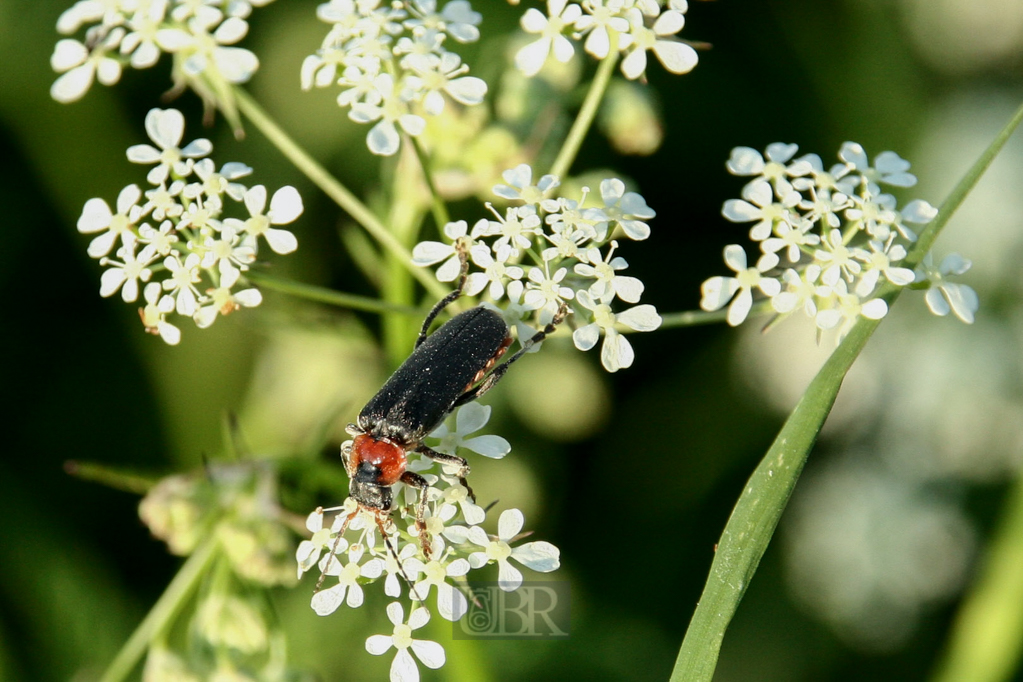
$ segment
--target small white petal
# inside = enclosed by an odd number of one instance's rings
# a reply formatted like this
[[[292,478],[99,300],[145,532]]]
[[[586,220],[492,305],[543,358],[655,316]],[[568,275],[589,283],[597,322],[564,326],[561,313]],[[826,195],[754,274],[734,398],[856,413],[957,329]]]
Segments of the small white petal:
[[[660,326],[662,319],[657,313],[655,306],[644,304],[626,310],[616,316],[617,321],[632,329],[643,332],[655,330]]]
[[[317,615],[324,616],[331,614],[343,603],[346,591],[346,586],[341,583],[332,587],[314,594],[311,601],[311,607]]]
[[[371,654],[376,655],[381,655],[387,652],[391,647],[393,643],[391,636],[381,635],[374,635],[367,638],[365,646],[367,651]]]
[[[390,682],[419,682],[420,678],[418,669],[412,656],[405,648],[398,651],[392,663],[390,670]]]
[[[438,669],[444,665],[446,660],[444,648],[438,643],[432,641],[416,640],[412,641],[411,648],[416,655],[423,664],[432,669]]]
[[[291,186],[284,186],[276,191],[271,199],[269,216],[273,224],[280,225],[291,223],[303,212],[303,205],[301,197],[296,189]]]
[[[271,249],[276,253],[284,255],[292,252],[297,249],[297,240],[293,234],[289,231],[280,229],[268,228],[264,235]]]
[[[524,516],[520,510],[512,508],[505,511],[500,515],[498,526],[498,535],[501,540],[508,541],[520,532],[524,524]]]
[[[522,583],[522,573],[516,568],[506,561],[499,561],[499,572],[498,581],[500,589],[507,591],[515,591]]]
[[[684,74],[692,70],[698,64],[698,55],[692,47],[684,43],[664,40],[654,43],[653,51],[665,69],[674,74]]]
[[[554,571],[560,567],[560,550],[551,543],[543,541],[536,541],[514,548],[511,556],[532,570],[544,573]]]

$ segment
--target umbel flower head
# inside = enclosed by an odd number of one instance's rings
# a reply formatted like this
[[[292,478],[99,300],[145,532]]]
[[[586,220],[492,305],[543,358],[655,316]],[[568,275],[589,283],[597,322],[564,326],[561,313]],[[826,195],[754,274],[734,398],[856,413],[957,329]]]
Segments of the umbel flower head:
[[[301,88],[341,86],[336,100],[354,122],[373,124],[367,135],[368,149],[375,154],[389,156],[399,151],[402,132],[415,138],[425,130],[427,117],[441,114],[450,100],[462,105],[479,105],[488,91],[482,79],[466,75],[469,69],[457,54],[444,48],[448,38],[462,44],[478,41],[481,15],[473,11],[468,0],[452,0],[439,8],[436,0],[401,0],[394,2],[332,0],[317,7],[317,16],[332,26],[318,51],[304,60],[301,70]]]
[[[436,273],[439,281],[453,281],[459,272],[456,242],[472,257],[464,293],[484,296],[489,303],[497,307],[523,343],[551,320],[563,304],[573,310],[574,338],[575,347],[585,351],[595,347],[602,335],[601,362],[610,373],[632,365],[635,353],[620,327],[638,331],[652,331],[660,326],[661,319],[652,305],[637,305],[615,312],[616,301],[637,304],[645,287],[639,279],[621,274],[629,264],[616,254],[620,239],[645,240],[651,232],[647,221],[656,215],[640,194],[628,190],[619,178],[607,178],[599,184],[599,200],[585,187],[575,199],[559,195],[560,178],[546,174],[534,182],[532,169],[524,164],[504,172],[505,183],[492,188],[495,195],[509,204],[502,212],[488,203],[494,219],[480,219],[470,229],[465,220],[447,224],[442,230],[448,241],[423,241],[413,248],[413,262],[424,267],[441,264]]]
[[[761,251],[755,266],[748,265],[746,250],[738,244],[728,245],[724,251],[725,261],[734,275],[713,277],[703,282],[701,307],[711,312],[728,306],[727,322],[734,326],[744,321],[752,308],[754,293],[767,298],[774,312],[784,316],[800,310],[813,319],[819,333],[834,329],[839,342],[860,317],[879,319],[887,315],[888,305],[878,294],[884,284],[928,289],[927,302],[932,311],[942,316],[952,309],[961,320],[971,323],[979,301],[970,287],[948,281],[948,276],[964,274],[970,263],[954,253],[934,269],[929,254],[916,272],[900,265],[917,236],[912,226],[929,223],[938,213],[927,201],[913,200],[899,211],[895,197],[885,192],[881,186],[910,187],[916,183],[908,162],[889,150],[878,155],[872,163],[859,143],[845,142],[838,153],[840,162],[826,170],[819,156],[811,154],[794,159],[798,146],[776,142],[768,146],[764,155],[748,147],[735,148],[726,166],[731,173],[751,178],[737,199],[725,201],[722,214],[733,223],[752,223],[749,234]]]
[[[260,291],[246,285],[244,274],[256,259],[262,241],[278,254],[288,254],[298,247],[293,233],[277,226],[293,222],[303,211],[301,197],[290,185],[277,190],[267,204],[267,189],[261,185],[247,187],[237,181],[253,172],[247,165],[231,162],[218,169],[208,156],[213,150],[209,140],[199,139],[180,147],[184,132],[184,117],[178,110],[151,109],[146,118],[146,129],[153,144],[137,144],[127,150],[128,161],[151,166],[147,176],[148,190],[133,184],[122,189],[113,208],[103,198],[88,199],[76,226],[81,233],[94,235],[87,252],[106,269],[101,276],[100,294],[106,298],[119,292],[125,303],[137,302],[141,290],[145,305],[139,310],[145,329],[172,345],[180,342],[180,329],[167,320],[172,313],[191,318],[199,328],[209,327],[219,316],[262,303]]]
[[[613,48],[622,54],[621,73],[630,80],[645,78],[648,61],[648,53],[652,53],[665,69],[674,74],[689,73],[696,65],[699,57],[692,46],[676,37],[685,24],[685,13],[688,9],[688,0],[669,0],[665,3],[654,0],[583,0],[579,3],[570,3],[566,0],[547,0],[547,14],[535,8],[528,8],[520,22],[522,30],[537,37],[519,50],[515,57],[516,68],[529,77],[538,74],[550,56],[563,63],[568,62],[576,52],[574,42],[582,41],[585,52],[598,59],[605,59]]]
[[[254,7],[268,5],[272,0],[90,0],[80,0],[58,17],[57,28],[60,33],[70,36],[85,28],[83,39],[66,38],[57,42],[51,60],[51,67],[60,75],[51,87],[51,97],[65,103],[81,99],[96,80],[105,85],[118,83],[124,66],[141,69],[155,65],[163,52],[174,56],[174,80],[177,87],[192,85],[206,100],[216,100],[229,84],[245,83],[259,66],[258,58],[249,50],[235,46],[248,32],[247,18]]]
[[[428,480],[425,537],[416,525],[416,491],[396,483],[396,510],[389,513],[362,507],[351,497],[337,510],[318,509],[308,516],[306,524],[312,536],[297,548],[298,576],[318,566],[327,586],[313,595],[311,605],[316,614],[327,616],[342,607],[359,608],[365,602],[365,589],[381,582],[385,595],[399,601],[405,594],[409,609],[394,601],[385,609],[394,631],[368,637],[366,651],[377,656],[395,650],[390,670],[392,680],[419,680],[417,660],[430,668],[440,668],[445,662],[445,652],[439,643],[416,638],[413,634],[430,620],[432,610],[447,621],[455,622],[467,615],[469,603],[463,591],[469,571],[497,564],[501,590],[514,591],[522,585],[522,573],[508,561],[538,572],[552,572],[560,566],[560,551],[546,541],[521,542],[524,517],[516,508],[503,511],[498,522],[496,536],[485,532],[487,511],[470,501],[457,476],[429,458],[414,456],[409,466]],[[485,425],[490,409],[470,402],[449,419],[456,427],[443,426],[430,435],[431,447],[453,454],[459,445],[490,457],[502,457],[511,449],[506,440],[494,435],[470,436]],[[329,522],[326,511],[338,512]]]

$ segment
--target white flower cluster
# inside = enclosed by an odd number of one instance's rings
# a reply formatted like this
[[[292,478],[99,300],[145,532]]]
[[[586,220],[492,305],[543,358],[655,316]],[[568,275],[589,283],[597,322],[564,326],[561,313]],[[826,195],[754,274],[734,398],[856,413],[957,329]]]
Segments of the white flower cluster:
[[[539,34],[539,38],[520,49],[515,58],[516,67],[527,76],[538,74],[551,52],[560,63],[568,62],[576,52],[573,42],[585,39],[584,50],[597,59],[606,58],[613,46],[624,56],[621,66],[622,74],[633,80],[644,76],[648,60],[647,53],[651,51],[668,71],[675,74],[687,73],[697,65],[698,57],[693,47],[674,36],[684,27],[688,0],[669,0],[663,8],[658,0],[583,0],[579,3],[568,4],[568,0],[547,0],[547,15],[534,8],[527,9],[520,22],[522,29],[529,34]]]
[[[618,324],[637,331],[651,331],[660,326],[661,319],[652,305],[638,305],[615,314],[611,306],[615,299],[637,304],[645,287],[639,279],[619,274],[628,263],[616,254],[618,234],[638,241],[648,238],[651,229],[645,221],[656,216],[640,194],[628,192],[620,179],[604,179],[600,184],[600,205],[585,206],[589,189],[584,188],[578,200],[552,195],[561,182],[554,175],[545,175],[534,185],[530,166],[523,164],[502,174],[507,184],[494,186],[493,193],[512,204],[502,214],[488,204],[496,219],[479,219],[470,230],[465,220],[449,223],[442,230],[452,243],[424,241],[413,248],[413,262],[422,267],[442,263],[436,272],[439,281],[452,281],[459,275],[459,248],[466,250],[472,263],[480,270],[469,273],[464,293],[472,296],[485,291],[490,301],[497,304],[506,320],[515,328],[521,344],[551,321],[561,306],[575,304],[576,327],[573,337],[577,349],[590,350],[604,333],[601,357],[603,365],[610,373],[631,365],[635,356],[628,340],[618,330]]]
[[[465,105],[480,104],[487,92],[486,83],[481,79],[464,75],[468,69],[458,55],[445,49],[444,42],[449,37],[462,44],[478,41],[481,15],[473,10],[468,0],[451,0],[438,12],[436,0],[407,0],[387,3],[380,0],[332,0],[317,8],[318,18],[333,25],[318,51],[304,60],[301,71],[301,88],[342,86],[337,101],[340,106],[349,108],[349,118],[359,123],[375,123],[367,135],[368,149],[375,154],[389,156],[397,152],[400,146],[399,126],[408,135],[419,136],[426,127],[425,115],[436,116],[444,110],[446,97]]]
[[[836,330],[840,341],[860,316],[878,320],[887,314],[888,304],[876,294],[883,283],[929,289],[925,298],[934,314],[945,315],[951,310],[964,322],[972,322],[979,303],[971,287],[948,281],[947,275],[964,273],[971,264],[954,253],[935,269],[928,254],[917,272],[898,265],[917,236],[910,225],[928,224],[938,213],[927,201],[914,200],[898,211],[895,197],[881,191],[881,184],[907,188],[917,183],[907,162],[892,151],[879,153],[872,166],[860,144],[846,141],[838,152],[840,162],[826,171],[819,156],[810,153],[795,160],[796,144],[771,143],[765,157],[750,147],[735,147],[727,166],[732,174],[753,177],[742,190],[742,198],[725,202],[722,215],[734,223],[754,222],[749,238],[759,243],[762,254],[751,268],[742,245],[727,245],[723,258],[736,275],[712,277],[703,283],[701,307],[709,312],[729,305],[727,320],[730,325],[739,325],[751,310],[754,288],[769,298],[774,312],[785,315],[801,309],[814,320],[819,331]]]
[[[487,512],[472,501],[456,476],[428,472],[437,464],[429,458],[414,456],[408,467],[428,479],[426,527],[429,538],[430,555],[424,553],[415,518],[417,490],[396,483],[396,512],[394,516],[362,508],[349,497],[331,522],[325,525],[324,510],[319,508],[306,519],[312,539],[301,542],[297,550],[298,576],[317,566],[322,574],[336,578],[336,583],[314,594],[311,605],[318,615],[330,615],[343,604],[355,609],[364,603],[364,584],[382,581],[385,595],[400,600],[403,582],[409,582],[407,592],[410,603],[408,618],[398,600],[387,606],[387,615],[394,627],[391,635],[373,635],[366,640],[366,651],[381,656],[393,647],[397,650],[391,666],[391,681],[419,680],[417,665],[409,650],[428,668],[440,668],[445,662],[444,649],[436,642],[413,639],[412,632],[425,624],[431,615],[426,601],[435,590],[436,612],[453,623],[467,615],[470,606],[464,591],[468,571],[497,563],[499,588],[509,592],[518,589],[524,580],[521,571],[510,563],[510,559],[538,572],[551,572],[560,567],[560,551],[544,540],[518,544],[525,519],[517,508],[503,511],[498,521],[496,537],[482,529]],[[441,441],[432,448],[453,455],[458,445],[491,457],[503,457],[511,448],[504,439],[493,435],[466,437],[486,424],[491,408],[470,402],[457,412],[455,432],[442,425],[430,438]]]
[[[258,59],[251,51],[233,45],[243,39],[249,30],[246,20],[254,6],[264,6],[273,0],[80,0],[58,18],[57,29],[61,34],[72,35],[88,24],[83,41],[70,38],[59,40],[51,57],[51,67],[61,75],[51,86],[51,97],[65,103],[81,99],[96,79],[105,85],[118,83],[124,65],[140,69],[154,66],[163,52],[175,55],[175,80],[178,85],[204,77],[211,83],[242,83],[247,81],[258,68]]]
[[[304,209],[296,189],[287,185],[274,193],[266,210],[267,192],[262,184],[247,188],[236,181],[253,171],[242,163],[226,163],[218,172],[208,156],[213,149],[209,140],[199,139],[179,148],[184,131],[184,118],[180,111],[153,109],[146,116],[145,127],[156,148],[148,144],[135,145],[126,150],[129,161],[142,164],[155,164],[146,177],[151,188],[144,191],[134,183],[121,190],[113,210],[101,197],[87,200],[77,224],[80,233],[95,235],[87,251],[106,268],[101,277],[100,294],[106,298],[120,291],[124,302],[136,302],[141,287],[145,305],[139,312],[147,331],[161,336],[170,345],[180,341],[180,330],[165,318],[173,312],[192,318],[201,329],[210,326],[218,315],[259,304],[263,298],[256,288],[233,289],[244,281],[242,274],[257,257],[260,236],[275,253],[286,254],[298,248],[293,233],[272,226],[293,222]],[[247,214],[244,218],[225,217],[225,199],[244,204]]]

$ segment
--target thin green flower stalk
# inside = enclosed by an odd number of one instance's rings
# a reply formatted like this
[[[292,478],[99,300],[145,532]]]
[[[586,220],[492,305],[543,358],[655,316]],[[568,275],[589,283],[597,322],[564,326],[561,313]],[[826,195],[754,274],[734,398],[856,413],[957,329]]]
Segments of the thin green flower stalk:
[[[235,93],[239,109],[246,118],[305,175],[367,231],[387,251],[403,262],[411,262],[410,252],[391,232],[369,208],[331,175],[328,171],[294,141],[247,93],[239,89]],[[442,296],[445,292],[437,283],[417,269],[409,266],[410,273],[433,295]]]
[[[846,374],[881,320],[865,318],[856,321],[810,384],[748,482],[735,506],[719,541],[706,584],[687,631],[671,676],[673,682],[711,682],[725,632],[758,566],[790,497],[818,433],[829,413]],[[924,245],[913,252],[910,263],[923,258],[923,248],[930,246],[1023,119],[1022,105],[963,178],[941,206],[933,220],[922,229],[918,240]],[[890,303],[904,288],[889,282],[882,286],[877,295]]]

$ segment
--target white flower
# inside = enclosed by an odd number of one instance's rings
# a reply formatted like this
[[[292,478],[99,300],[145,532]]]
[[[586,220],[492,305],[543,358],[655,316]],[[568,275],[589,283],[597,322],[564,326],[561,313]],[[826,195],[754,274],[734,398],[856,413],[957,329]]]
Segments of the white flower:
[[[557,269],[553,276],[549,275],[546,263],[544,270],[537,267],[531,268],[528,275],[529,280],[523,299],[524,305],[530,310],[545,309],[553,312],[557,310],[562,303],[574,297],[574,291],[569,287],[561,285],[568,272],[566,268]]]
[[[485,271],[470,274],[466,283],[465,292],[469,295],[476,295],[486,287],[489,281],[489,289],[488,294],[493,301],[499,300],[504,294],[506,280],[520,280],[524,273],[521,267],[514,265],[509,265],[508,261],[517,255],[517,251],[507,244],[496,245],[493,253],[489,247],[482,244],[478,244],[470,249],[471,260]]]
[[[726,319],[729,325],[736,326],[746,319],[752,305],[752,289],[757,288],[768,297],[775,297],[781,290],[780,284],[776,278],[762,276],[777,265],[779,260],[776,254],[765,254],[761,256],[755,267],[747,267],[747,260],[745,250],[740,245],[728,245],[724,251],[724,259],[729,268],[736,272],[736,277],[715,276],[705,281],[702,286],[701,309],[708,311],[714,311],[723,307],[731,301]]]
[[[844,276],[845,280],[851,282],[862,269],[860,263],[854,259],[869,260],[869,255],[861,248],[847,246],[842,232],[837,229],[832,229],[821,240],[822,249],[815,251],[814,258],[821,266],[823,271],[821,279],[822,283],[828,286],[833,286]]]
[[[645,199],[636,192],[625,192],[625,184],[617,178],[601,180],[600,187],[601,198],[604,204],[602,210],[609,220],[618,224],[631,239],[638,240],[645,240],[650,235],[650,227],[642,221],[656,217],[656,213],[646,203]],[[603,235],[598,235],[598,239],[603,239]]]
[[[228,17],[210,34],[211,25],[203,27],[196,23],[190,22],[193,39],[178,53],[183,57],[182,72],[190,78],[196,78],[205,72],[213,79],[221,78],[229,83],[240,84],[248,81],[259,67],[259,61],[255,54],[245,48],[229,47],[245,36],[248,30],[248,23],[237,17]]]
[[[424,110],[431,115],[438,115],[443,112],[445,104],[444,94],[464,105],[476,105],[482,102],[487,92],[487,85],[482,79],[461,75],[468,71],[468,66],[461,63],[460,57],[454,53],[446,52],[439,56],[434,54],[422,55],[410,55],[405,62],[414,74],[406,77],[406,84],[422,97]]]
[[[460,262],[456,245],[459,240],[465,241],[468,228],[466,221],[462,220],[447,223],[443,229],[443,233],[450,239],[451,243],[428,241],[417,243],[412,252],[412,262],[418,266],[425,267],[444,261],[436,272],[437,279],[442,282],[449,282],[455,280],[460,274]],[[477,234],[486,230],[489,221],[482,219],[474,225],[472,233],[474,239]],[[471,246],[472,240],[467,242]]]
[[[470,402],[459,408],[455,415],[455,430],[451,432],[446,423],[442,423],[430,434],[430,438],[440,439],[440,443],[432,447],[440,452],[455,455],[458,448],[464,448],[493,459],[500,459],[509,453],[511,448],[507,440],[502,437],[494,435],[468,436],[482,428],[489,420],[492,408],[475,402]]]
[[[140,225],[138,241],[146,246],[145,252],[161,256],[167,256],[175,243],[179,242],[179,237],[174,232],[174,224],[169,220],[163,220],[158,228],[154,228],[147,223]]]
[[[359,583],[360,578],[376,579],[383,573],[383,561],[374,558],[367,561],[364,565],[359,565],[364,553],[354,547],[349,553],[349,563],[342,566],[335,555],[327,554],[321,562],[325,575],[338,577],[338,584],[314,594],[311,601],[312,608],[318,615],[325,616],[331,614],[344,602],[351,608],[358,608],[364,601],[363,589]]]
[[[515,56],[515,66],[527,76],[534,76],[540,71],[552,50],[556,59],[563,63],[568,62],[574,54],[574,45],[564,34],[579,18],[582,13],[581,8],[576,3],[568,4],[567,0],[548,0],[547,4],[548,12],[547,16],[535,8],[529,8],[523,16],[520,23],[523,30],[528,33],[540,34],[540,38],[520,49]]]
[[[870,166],[867,155],[860,144],[853,142],[844,142],[837,156],[851,166],[868,182],[878,182],[900,187],[910,187],[915,185],[917,181],[916,177],[908,172],[910,163],[898,156],[895,152],[887,151],[880,153],[875,159],[874,167]]]
[[[740,146],[732,149],[730,158],[726,164],[728,171],[734,175],[741,176],[758,176],[776,185],[787,177],[804,175],[812,171],[812,166],[805,160],[798,160],[790,165],[786,165],[798,150],[798,144],[770,143],[765,150],[766,161],[759,151],[749,147]]]
[[[413,17],[404,21],[403,25],[415,34],[421,33],[434,28],[443,31],[462,44],[478,41],[480,34],[477,26],[482,22],[482,15],[472,10],[468,0],[454,0],[447,2],[440,13],[436,13],[436,0],[413,0],[407,5]]]
[[[911,269],[894,266],[893,263],[902,260],[908,254],[902,245],[889,242],[887,245],[876,240],[872,240],[868,242],[869,252],[864,251],[860,258],[865,258],[866,270],[856,285],[855,293],[862,297],[868,296],[874,289],[879,278],[883,274],[888,281],[899,286],[904,286],[914,282],[914,273]]]
[[[200,280],[199,268],[200,258],[198,254],[189,253],[183,263],[177,254],[173,253],[164,259],[164,266],[171,274],[170,278],[163,280],[163,287],[176,302],[175,309],[178,314],[191,317],[196,311],[200,294],[195,286]]]
[[[480,526],[471,526],[466,537],[469,541],[485,549],[470,555],[469,562],[475,569],[492,562],[498,563],[500,589],[507,591],[515,591],[522,583],[522,573],[510,563],[508,559],[513,559],[533,570],[545,573],[556,570],[560,565],[560,553],[557,547],[545,541],[530,542],[513,548],[510,544],[516,540],[524,525],[524,515],[517,509],[509,509],[502,512],[498,522],[498,536],[490,539]]]
[[[303,574],[317,564],[321,552],[332,546],[334,541],[331,537],[331,529],[323,526],[324,510],[319,508],[307,516],[305,526],[312,534],[311,540],[301,540],[296,551],[296,559],[298,566],[298,578],[301,578]],[[343,546],[339,546],[339,552],[347,548],[347,543]]]
[[[147,174],[147,180],[154,185],[162,185],[172,171],[177,177],[184,177],[191,174],[193,159],[207,156],[212,150],[212,145],[209,140],[202,138],[195,140],[182,149],[178,147],[184,132],[184,118],[180,111],[173,109],[162,110],[155,108],[150,110],[145,119],[145,127],[151,140],[158,145],[159,149],[147,144],[134,145],[128,149],[127,154],[129,161],[142,164],[159,164]]]
[[[536,185],[532,185],[532,168],[527,164],[521,164],[516,167],[503,172],[502,177],[508,184],[499,184],[494,186],[492,191],[496,195],[509,200],[518,200],[526,204],[538,205],[550,191],[556,188],[561,184],[557,176],[549,174],[542,176]]]
[[[810,263],[801,273],[791,268],[786,270],[781,277],[787,288],[770,299],[775,311],[784,314],[790,313],[801,306],[807,315],[812,318],[816,317],[817,312],[816,299],[818,288],[817,282],[821,272],[820,265]]]
[[[419,135],[425,130],[426,122],[423,118],[410,112],[408,105],[395,90],[393,75],[381,73],[373,79],[376,90],[380,93],[382,101],[378,104],[363,102],[352,103],[349,113],[349,118],[358,123],[366,123],[379,122],[367,133],[367,146],[372,153],[385,156],[390,156],[396,153],[400,145],[400,137],[397,130],[396,123],[408,134],[414,137]]]
[[[88,248],[88,254],[94,258],[100,258],[108,254],[119,236],[125,239],[132,234],[131,227],[136,224],[142,214],[142,209],[137,205],[142,193],[136,184],[131,184],[121,190],[116,201],[117,214],[113,213],[107,203],[102,198],[93,198],[87,201],[77,223],[79,233],[88,234],[103,232],[92,240]]]
[[[683,12],[685,7],[683,2],[681,11],[674,9],[663,11],[650,28],[646,28],[643,14],[637,7],[626,11],[626,15],[630,24],[630,39],[626,55],[621,64],[621,71],[628,78],[634,80],[644,75],[647,64],[647,50],[652,51],[667,71],[676,74],[687,73],[695,67],[698,61],[698,56],[695,50],[687,44],[671,38],[683,28],[685,20]]]
[[[979,299],[974,289],[970,286],[949,281],[947,276],[964,274],[971,266],[971,262],[956,253],[952,253],[945,257],[937,268],[934,267],[932,257],[929,252],[924,258],[916,275],[917,280],[928,281],[929,287],[925,296],[926,303],[933,314],[945,317],[950,311],[965,323],[972,324],[979,306]]]
[[[460,619],[468,610],[468,603],[464,594],[449,583],[447,578],[457,578],[465,575],[470,569],[470,564],[466,559],[442,560],[433,559],[426,563],[415,557],[410,557],[403,566],[410,576],[416,581],[411,589],[423,600],[428,598],[431,587],[437,586],[437,608],[440,615],[447,620],[454,622]],[[419,574],[424,577],[418,579]]]
[[[157,282],[150,282],[145,288],[143,293],[147,304],[140,312],[140,316],[147,332],[158,335],[169,345],[177,345],[180,340],[180,329],[166,321],[166,315],[173,311],[175,306],[174,299],[170,296],[161,294],[161,284]]]
[[[224,224],[239,233],[246,232],[254,237],[263,236],[273,251],[279,254],[289,254],[297,248],[297,240],[290,231],[270,227],[273,225],[280,225],[292,223],[303,212],[303,203],[296,189],[287,185],[276,191],[270,201],[270,210],[264,215],[266,204],[266,188],[262,185],[256,185],[245,192],[244,203],[251,217],[243,222],[237,219],[225,219]]]
[[[584,0],[582,5],[586,12],[576,20],[575,27],[579,35],[587,35],[584,46],[586,52],[599,59],[606,57],[610,51],[610,31],[620,34],[628,34],[630,27],[628,20],[619,14],[620,10],[613,3],[609,3],[602,0]]]
[[[253,288],[245,289],[234,293],[226,285],[207,291],[207,296],[210,301],[209,305],[202,306],[194,315],[194,321],[199,328],[206,328],[213,324],[218,314],[226,315],[243,307],[257,307],[262,301],[262,296],[260,290]]]
[[[105,85],[113,85],[119,81],[122,70],[121,63],[116,59],[107,55],[116,50],[124,34],[123,28],[114,28],[105,35],[99,44],[90,49],[80,42],[72,39],[61,39],[56,45],[51,60],[51,66],[57,72],[63,74],[51,85],[50,94],[53,99],[62,103],[70,103],[78,100],[85,95],[95,78]]]
[[[815,319],[817,327],[823,330],[838,328],[837,342],[841,342],[861,316],[869,319],[878,320],[884,317],[888,311],[887,303],[882,299],[876,298],[864,302],[859,295],[847,293],[845,282],[840,280],[834,290],[834,295],[831,301],[833,307],[819,311]]]
[[[602,331],[605,336],[601,351],[601,362],[607,371],[612,372],[631,366],[634,359],[634,353],[631,345],[624,335],[618,332],[615,325],[621,324],[637,331],[652,331],[660,326],[661,319],[652,305],[636,306],[617,314],[613,313],[608,304],[594,300],[585,290],[577,293],[577,301],[584,307],[592,311],[592,322],[575,330],[572,341],[579,350],[586,351],[595,346]]]
[[[644,289],[643,283],[637,278],[615,274],[616,272],[625,269],[628,264],[622,257],[611,257],[618,246],[617,241],[612,241],[606,257],[602,259],[598,248],[590,249],[586,256],[589,263],[584,262],[574,265],[574,272],[581,277],[592,278],[596,280],[588,289],[590,295],[596,300],[605,301],[612,298],[616,295],[623,300],[630,303],[638,302]]]
[[[489,230],[485,233],[487,237],[497,234],[502,235],[494,243],[494,249],[507,244],[517,249],[528,250],[532,245],[532,236],[542,233],[542,222],[536,211],[535,206],[530,204],[519,207],[509,207],[503,217],[487,202],[487,206],[494,214],[498,221],[490,221]]]
[[[775,191],[769,182],[757,179],[749,183],[742,189],[742,200],[731,199],[726,201],[721,214],[730,221],[738,223],[757,221],[750,230],[750,240],[761,241],[770,237],[776,224],[785,222],[791,226],[800,221],[791,209],[799,204],[801,197],[797,191],[787,191],[782,197],[780,202],[774,202]],[[786,186],[791,190],[791,185]]]
[[[101,265],[108,265],[112,266],[102,274],[100,296],[107,297],[113,295],[119,288],[122,293],[122,299],[126,302],[133,302],[137,299],[139,291],[139,281],[146,282],[150,279],[152,273],[148,266],[152,263],[153,257],[147,257],[145,251],[136,259],[135,250],[137,242],[132,233],[127,233],[124,244],[118,249],[116,255],[121,258],[121,262],[106,258],[101,259]]]
[[[410,615],[408,623],[404,623],[403,610],[399,602],[392,602],[386,609],[388,617],[394,627],[392,636],[374,635],[366,639],[366,650],[373,655],[383,655],[393,646],[397,651],[390,670],[390,682],[419,682],[419,673],[415,660],[409,652],[409,648],[423,664],[432,669],[438,669],[445,664],[445,654],[442,645],[432,641],[413,639],[412,632],[426,624],[429,619],[429,611],[425,608],[416,609]]]

